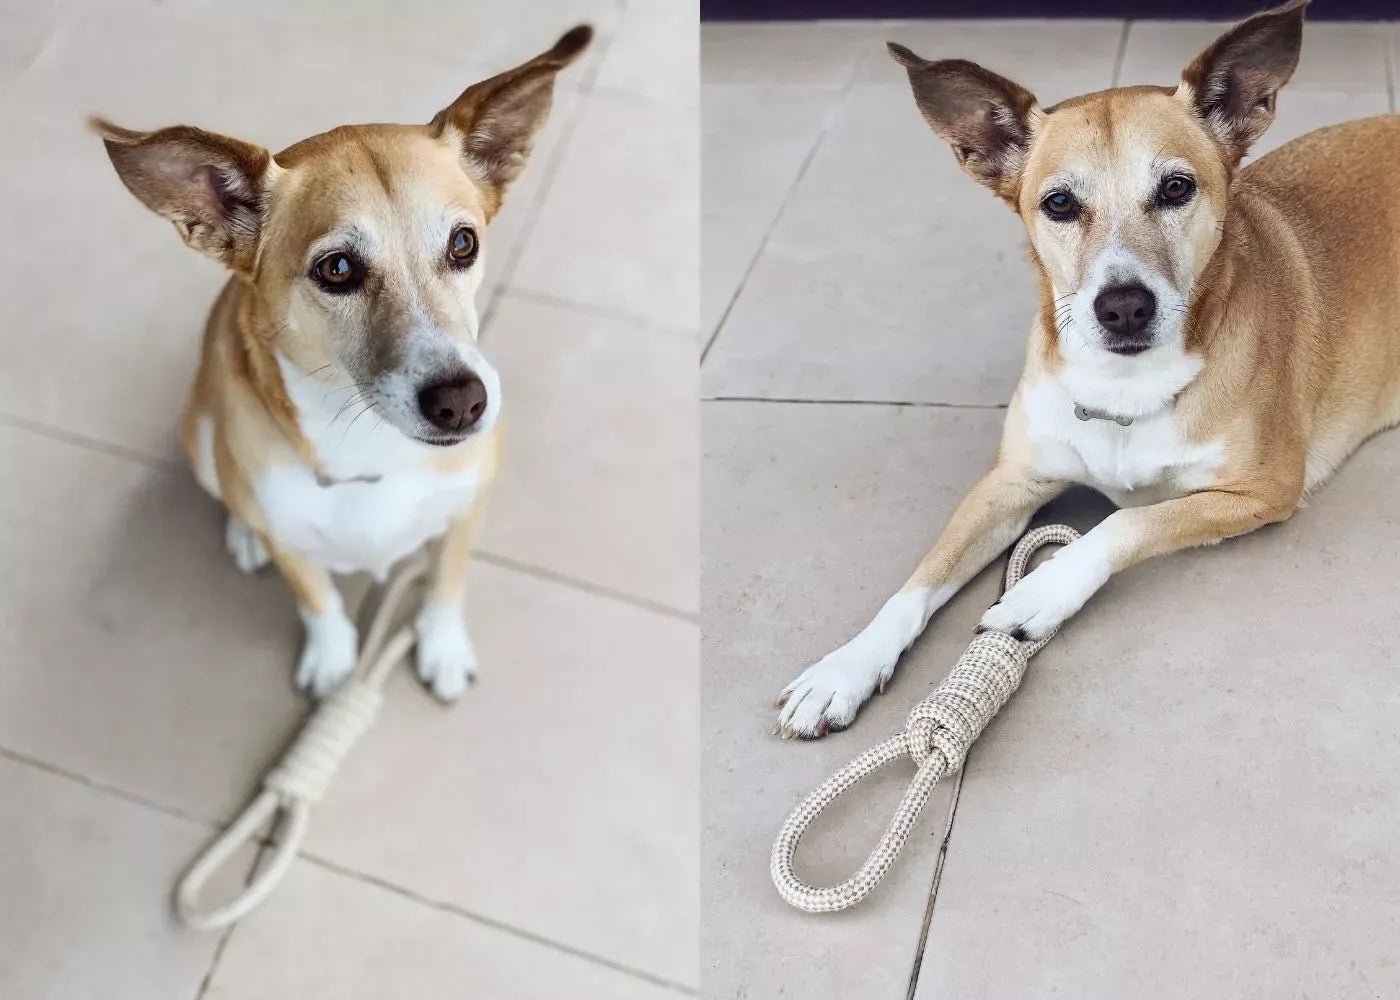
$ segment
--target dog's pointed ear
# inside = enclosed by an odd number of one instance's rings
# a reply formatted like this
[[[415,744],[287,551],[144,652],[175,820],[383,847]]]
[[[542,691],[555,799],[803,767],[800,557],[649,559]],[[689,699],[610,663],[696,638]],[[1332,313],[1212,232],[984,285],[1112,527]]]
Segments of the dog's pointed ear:
[[[1294,0],[1245,20],[1217,39],[1185,69],[1177,94],[1190,105],[1224,147],[1233,167],[1273,121],[1276,93],[1291,78],[1299,59],[1305,8],[1310,0]]]
[[[578,58],[590,43],[594,32],[588,25],[579,25],[562,36],[551,49],[521,65],[466,89],[453,103],[435,116],[430,125],[433,134],[459,144],[467,170],[489,187],[496,200],[491,210],[497,208],[507,186],[517,177],[527,161],[536,135],[549,116],[556,74]]]
[[[931,129],[950,145],[964,170],[1014,206],[1034,119],[1040,112],[1035,97],[1025,88],[972,62],[961,60],[926,61],[905,47],[892,42],[887,44],[890,55],[906,69],[918,108]]]
[[[267,187],[273,167],[270,153],[259,146],[188,126],[174,126],[150,132],[132,131],[93,117],[88,126],[103,139],[109,157],[121,181],[135,197],[153,211],[172,222],[186,244],[240,271],[251,271],[266,203]]]

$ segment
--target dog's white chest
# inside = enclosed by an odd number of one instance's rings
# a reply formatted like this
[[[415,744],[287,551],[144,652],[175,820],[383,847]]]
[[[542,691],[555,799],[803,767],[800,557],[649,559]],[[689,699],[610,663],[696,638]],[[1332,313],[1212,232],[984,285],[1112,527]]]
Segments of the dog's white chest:
[[[1036,472],[1043,475],[1093,487],[1121,506],[1133,506],[1181,496],[1209,486],[1224,460],[1224,445],[1220,442],[1191,442],[1184,439],[1169,408],[1123,426],[1111,420],[1078,418],[1074,401],[1060,383],[1048,377],[1033,385],[1024,395],[1028,435],[1034,448]]]
[[[367,571],[382,577],[393,563],[444,532],[453,517],[467,509],[474,500],[479,478],[475,469],[451,476],[423,470],[390,472],[375,481],[341,481],[322,486],[314,470],[298,463],[271,467],[253,486],[270,531],[277,543],[336,573]]]

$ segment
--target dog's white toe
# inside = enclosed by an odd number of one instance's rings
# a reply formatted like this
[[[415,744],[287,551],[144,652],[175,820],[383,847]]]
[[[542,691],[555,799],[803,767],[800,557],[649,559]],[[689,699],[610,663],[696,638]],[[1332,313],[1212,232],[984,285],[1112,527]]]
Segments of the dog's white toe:
[[[891,655],[879,656],[867,646],[853,641],[829,654],[808,668],[785,688],[779,700],[778,730],[785,737],[794,735],[806,738],[820,737],[829,731],[843,729],[853,721],[860,707],[892,676],[898,656],[898,649]]]
[[[238,569],[245,574],[255,573],[269,564],[270,555],[257,535],[233,515],[229,515],[226,520],[225,537],[226,547]]]
[[[296,678],[297,685],[319,699],[331,693],[354,671],[358,642],[355,627],[339,609],[317,616],[302,613],[306,628],[305,641],[298,664]]]
[[[1091,533],[1060,550],[1050,559],[1015,584],[980,620],[981,627],[1036,640],[1043,638],[1076,613],[1109,577],[1109,560]]]
[[[430,602],[425,603],[416,620],[417,642],[417,667],[420,678],[438,698],[450,701],[460,696],[477,673],[477,658],[460,609],[454,605]]]

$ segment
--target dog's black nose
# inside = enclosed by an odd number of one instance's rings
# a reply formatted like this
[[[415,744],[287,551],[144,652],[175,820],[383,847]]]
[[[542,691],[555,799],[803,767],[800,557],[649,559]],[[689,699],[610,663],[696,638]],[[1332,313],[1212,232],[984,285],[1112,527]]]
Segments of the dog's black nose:
[[[1143,286],[1127,285],[1104,289],[1094,300],[1094,311],[1099,322],[1107,332],[1117,337],[1135,337],[1145,329],[1155,315],[1156,301],[1152,292]]]
[[[462,432],[468,430],[478,422],[487,408],[488,399],[486,387],[476,374],[468,374],[428,386],[419,392],[418,401],[421,413],[431,424],[441,430],[451,432]]]

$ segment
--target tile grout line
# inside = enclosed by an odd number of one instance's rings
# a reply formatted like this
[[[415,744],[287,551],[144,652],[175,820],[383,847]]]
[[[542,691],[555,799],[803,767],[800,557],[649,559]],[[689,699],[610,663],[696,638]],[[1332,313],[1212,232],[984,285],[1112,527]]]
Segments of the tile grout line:
[[[905,999],[915,1000],[924,955],[926,951],[938,890],[941,884],[941,879],[950,849],[954,823],[967,766],[966,756],[957,777],[949,807],[923,916]]]
[[[1125,59],[1130,30],[1133,22],[1130,17],[1124,20],[1111,78],[1110,87],[1115,88],[1120,85],[1121,74]]]
[[[880,406],[907,408],[924,408],[966,410],[1004,410],[1009,407],[1009,403],[957,403],[929,401],[823,398],[742,396],[719,395],[702,397],[701,401],[707,403],[756,403],[779,404]]]
[[[589,103],[595,94],[597,80],[614,40],[611,35],[596,42],[599,47],[598,57],[577,90],[578,104],[573,116],[566,122],[558,143],[543,166],[540,186],[523,219],[519,237],[502,265],[496,286],[481,315],[479,339],[484,340],[488,333],[506,289],[512,280],[531,237],[537,226],[546,202],[564,162],[565,157],[589,109]],[[618,0],[617,6],[619,26],[626,11],[626,0]]]
[[[205,1000],[230,939],[237,928],[237,922],[223,929],[214,948],[209,965],[197,989],[194,1000]],[[257,862],[255,859],[254,870]]]
[[[698,624],[700,619],[699,612],[683,610],[670,605],[529,563],[524,562],[486,550],[472,550],[472,557],[493,565],[551,582],[555,582],[592,595],[611,599],[643,610],[688,622]]]
[[[90,778],[60,765],[54,764],[20,751],[0,745],[0,758],[82,785],[91,790],[120,799],[128,803],[160,813],[166,816],[194,824],[215,833],[220,825],[221,821],[157,801],[106,782]]]
[[[100,453],[110,457],[126,460],[163,472],[179,472],[182,468],[182,462],[169,459],[163,459],[140,450],[71,431],[0,410],[0,424],[46,437],[73,446]]]
[[[627,964],[588,951],[464,908],[452,903],[423,896],[407,888],[393,884],[375,876],[348,868],[302,850],[298,855],[300,859],[332,873],[383,889],[416,903],[558,951],[686,996],[698,996],[696,990],[684,984]]]
[[[708,335],[701,352],[700,363],[702,367],[716,342],[726,326],[730,315],[784,215],[822,145],[838,114],[858,80],[869,55],[863,51],[855,60],[848,78],[839,90],[812,144],[758,244],[743,274],[720,315],[713,330]],[[701,155],[703,170],[703,148]],[[703,204],[703,190],[700,198]],[[703,242],[703,224],[701,238]]]
[[[230,940],[240,925],[238,920],[223,929],[213,952],[210,963],[193,1000],[206,1000],[207,995]],[[264,857],[273,844],[265,837],[258,841],[259,845],[244,880],[245,889],[251,884],[258,871]]]
[[[496,291],[498,297],[503,298],[508,296],[559,309],[573,311],[592,316],[625,322],[629,325],[692,335],[697,331],[693,328],[667,323],[612,307],[587,303],[520,285],[503,282],[498,283]]]

